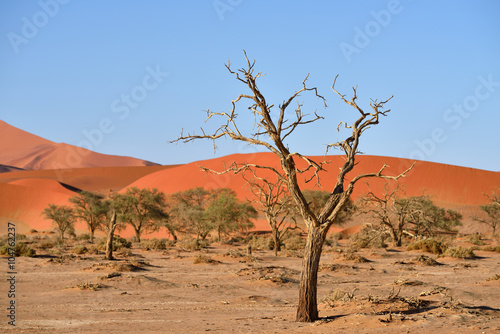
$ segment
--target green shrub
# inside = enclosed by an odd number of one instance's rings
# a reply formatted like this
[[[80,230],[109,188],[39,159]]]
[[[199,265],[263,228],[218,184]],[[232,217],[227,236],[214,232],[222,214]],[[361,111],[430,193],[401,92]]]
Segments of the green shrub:
[[[174,244],[172,241],[165,238],[160,239],[154,238],[147,240],[142,240],[140,244],[140,247],[147,250],[166,250],[167,248],[168,247],[173,245]]]
[[[76,238],[77,241],[86,241],[90,240],[90,234],[88,233],[85,233],[78,235]]]
[[[469,235],[467,239],[470,243],[480,246],[486,245],[485,244],[485,242],[481,239],[481,235],[477,233],[475,234]]]
[[[357,233],[350,236],[350,238],[354,245],[358,248],[384,248],[388,247],[386,240],[388,237],[385,231],[375,228],[369,225],[366,225]]]
[[[484,251],[492,252],[496,252],[500,253],[500,246],[493,246],[489,245],[491,246],[486,246],[481,249]]]
[[[133,243],[129,241],[124,238],[115,235],[113,239],[113,251],[116,251],[123,248],[131,248],[132,244]],[[96,247],[100,250],[105,250],[106,248],[107,239],[105,238],[101,238],[103,239],[100,239]]]
[[[293,233],[286,233],[282,241],[284,245],[284,248],[288,250],[300,250],[305,248],[306,243],[306,239],[302,237],[300,233],[297,232]]]
[[[36,255],[36,251],[31,248],[30,247],[30,246],[25,243],[16,243],[16,244],[14,248],[14,256],[17,257],[23,256],[28,257],[32,257]],[[11,246],[10,248],[7,244],[0,247],[0,255],[4,255],[11,256],[10,251],[11,253]]]
[[[77,245],[72,248],[71,252],[77,254],[84,254],[88,252],[88,250],[85,246],[81,245]]]
[[[474,252],[472,249],[464,248],[460,246],[456,246],[456,247],[447,248],[443,255],[456,258],[472,258],[476,257]]]
[[[419,250],[430,253],[439,255],[444,253],[448,247],[443,243],[434,239],[430,238],[431,239],[426,239],[415,242],[411,244],[407,247],[407,250]]]
[[[263,236],[257,236],[255,234],[249,242],[250,246],[254,249],[265,250],[270,250],[274,249],[274,241],[272,237],[271,236],[267,236],[261,235]]]
[[[202,240],[191,238],[193,239],[183,239],[177,242],[177,246],[178,245],[182,248],[188,250],[199,250],[208,247],[210,244],[208,240]]]

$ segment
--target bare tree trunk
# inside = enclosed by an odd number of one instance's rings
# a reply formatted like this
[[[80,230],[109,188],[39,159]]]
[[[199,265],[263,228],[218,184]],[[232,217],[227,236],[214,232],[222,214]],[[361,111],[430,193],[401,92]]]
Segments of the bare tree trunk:
[[[273,240],[274,244],[274,251],[276,257],[278,253],[280,250],[281,252],[281,242],[279,236],[279,231],[277,228],[273,228],[272,231]]]
[[[136,240],[139,244],[141,241],[141,234],[140,229],[135,229],[134,227],[136,238]]]
[[[296,321],[301,322],[312,322],[318,319],[317,300],[317,277],[322,248],[326,235],[326,230],[319,227],[311,227],[310,232],[309,230],[302,266],[299,290],[299,302],[296,317]]]
[[[90,227],[89,227],[90,243],[93,244],[94,242],[94,229]]]
[[[113,244],[114,234],[116,227],[116,214],[114,211],[113,213],[108,226],[108,233],[106,247],[106,252],[105,259],[109,260],[113,260]]]

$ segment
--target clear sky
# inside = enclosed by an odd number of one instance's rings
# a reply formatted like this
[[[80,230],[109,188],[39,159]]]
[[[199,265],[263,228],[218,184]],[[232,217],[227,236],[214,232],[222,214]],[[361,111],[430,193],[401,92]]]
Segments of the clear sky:
[[[360,149],[366,154],[412,158],[496,171],[500,171],[500,1],[488,1],[258,1],[254,0],[142,1],[53,0],[25,1],[0,0],[0,120],[53,141],[83,146],[102,153],[132,156],[164,164],[183,163],[235,153],[251,152],[253,148],[221,140],[215,154],[210,142],[168,144],[182,131],[199,131],[201,125],[213,130],[217,123],[205,124],[205,110],[226,111],[239,93],[248,93],[247,87],[236,81],[223,65],[230,60],[235,69],[244,66],[243,48],[256,63],[256,68],[267,75],[258,81],[268,101],[277,105],[300,88],[302,81],[309,72],[309,85],[316,86],[327,100],[328,108],[324,110],[317,100],[305,95],[299,99],[308,113],[317,110],[326,120],[304,128],[288,141],[291,150],[313,155],[324,155],[326,144],[342,139],[346,133],[336,133],[339,121],[352,121],[356,114],[333,93],[330,87],[335,76],[339,73],[338,89],[350,96],[352,87],[357,85],[360,104],[368,110],[370,99],[382,100],[395,96],[386,106],[392,110],[389,116],[364,134]],[[252,131],[253,117],[246,117],[247,105],[240,107],[242,127]]]

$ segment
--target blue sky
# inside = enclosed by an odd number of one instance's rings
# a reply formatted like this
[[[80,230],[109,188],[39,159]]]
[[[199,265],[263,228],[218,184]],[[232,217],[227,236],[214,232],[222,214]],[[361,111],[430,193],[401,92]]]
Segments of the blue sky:
[[[299,97],[307,112],[317,110],[326,120],[301,129],[288,143],[291,150],[313,155],[324,155],[325,145],[344,138],[346,132],[336,133],[339,121],[352,121],[356,114],[333,93],[330,86],[338,73],[337,89],[350,96],[352,86],[358,86],[359,103],[368,110],[370,99],[383,100],[395,95],[387,105],[392,111],[380,124],[365,132],[361,147],[363,153],[425,160],[496,171],[500,170],[499,135],[500,113],[500,2],[496,1],[257,1],[242,0],[172,1],[92,1],[70,0],[12,1],[0,0],[0,120],[53,141],[83,146],[102,153],[132,156],[164,164],[183,163],[235,153],[253,152],[253,148],[222,140],[215,154],[210,142],[196,142],[188,144],[168,144],[182,131],[199,131],[201,125],[213,130],[218,123],[205,124],[205,110],[227,111],[238,94],[249,92],[223,66],[229,59],[235,69],[244,66],[243,48],[256,63],[256,69],[267,75],[258,82],[268,101],[277,105],[300,88],[302,81],[309,72],[308,83],[327,99],[328,108],[324,109],[318,100],[306,95]],[[242,128],[252,130],[253,118],[247,116],[247,105],[241,104],[239,120]]]

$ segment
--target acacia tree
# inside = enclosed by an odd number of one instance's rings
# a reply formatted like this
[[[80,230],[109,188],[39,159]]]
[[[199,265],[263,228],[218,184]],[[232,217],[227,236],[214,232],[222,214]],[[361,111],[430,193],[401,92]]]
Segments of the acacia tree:
[[[59,238],[62,245],[64,242],[64,235],[66,232],[71,233],[75,232],[74,231],[75,217],[74,217],[72,208],[68,206],[63,205],[49,204],[49,206],[43,210],[42,215],[47,219],[53,220],[52,221],[59,233]]]
[[[95,230],[99,228],[101,221],[99,217],[104,213],[105,209],[102,204],[103,202],[104,196],[93,192],[87,191],[83,191],[78,194],[70,198],[69,197],[69,202],[73,203],[74,209],[74,213],[75,217],[80,219],[86,222],[89,230],[90,238],[90,242],[93,243]]]
[[[217,232],[219,242],[221,239],[221,235],[237,231],[243,232],[254,226],[254,225],[251,219],[256,218],[257,212],[250,204],[240,202],[237,198],[236,194],[231,188],[223,188],[212,191],[210,197],[210,203],[206,211],[207,217],[212,223]]]
[[[353,169],[361,135],[368,128],[379,123],[379,118],[388,114],[390,110],[384,110],[384,106],[392,97],[384,101],[371,101],[372,112],[365,112],[357,103],[357,89],[353,87],[353,97],[349,100],[335,89],[336,76],[331,89],[346,103],[353,107],[358,113],[358,119],[350,125],[344,122],[340,123],[336,130],[342,125],[352,133],[346,139],[328,145],[327,148],[338,147],[345,153],[345,161],[338,173],[336,182],[327,201],[317,215],[312,211],[299,184],[299,176],[303,174],[308,182],[314,179],[319,183],[319,172],[324,171],[324,163],[315,161],[299,153],[289,150],[286,140],[300,126],[313,123],[324,119],[314,111],[314,116],[308,116],[302,110],[302,104],[297,102],[293,120],[289,121],[286,117],[286,112],[291,103],[297,100],[300,94],[310,92],[325,103],[324,97],[318,94],[317,89],[306,87],[307,75],[302,83],[302,87],[279,105],[276,113],[273,104],[269,104],[257,86],[257,80],[264,75],[254,70],[255,61],[251,62],[245,52],[246,66],[236,71],[232,71],[230,62],[226,66],[227,70],[249,89],[249,94],[240,94],[233,102],[230,112],[215,112],[207,111],[207,120],[217,117],[223,117],[223,124],[212,134],[203,133],[199,135],[194,134],[180,135],[174,142],[182,141],[189,142],[198,139],[207,139],[214,140],[227,137],[231,139],[263,147],[276,155],[280,162],[280,167],[233,163],[230,167],[219,173],[239,173],[253,168],[262,169],[273,172],[278,179],[283,179],[307,227],[307,239],[300,278],[299,299],[296,321],[311,322],[318,319],[317,298],[317,276],[322,247],[328,231],[347,203],[357,182],[368,177],[377,177],[396,180],[404,175],[408,170],[396,176],[389,176],[382,174],[387,166],[383,165],[377,172],[358,175],[353,178],[344,186],[347,174]],[[248,108],[255,118],[255,132],[243,134],[237,124],[236,105],[243,100],[251,102]]]
[[[388,231],[396,246],[402,246],[403,234],[413,238],[424,237],[432,237],[439,233],[453,231],[453,228],[461,225],[461,214],[453,210],[439,207],[434,204],[430,198],[426,195],[407,197],[398,197],[398,193],[402,189],[398,186],[390,191],[387,183],[384,188],[384,195],[378,196],[370,190],[365,196],[359,198],[359,205],[362,206],[361,212],[370,214],[374,218],[379,221],[382,228]]]
[[[157,222],[166,217],[165,208],[165,195],[156,188],[150,189],[140,189],[136,187],[132,187],[127,189],[122,198],[122,205],[123,211],[121,219],[125,221],[131,225],[135,231],[137,243],[141,241],[141,234],[151,232],[158,230],[160,226]]]
[[[177,224],[179,230],[196,235],[196,239],[205,239],[213,228],[213,223],[207,218],[206,210],[209,205],[209,198],[210,192],[202,187],[198,187],[175,193],[170,195],[169,200],[170,207],[169,214]]]
[[[483,195],[488,199],[489,203],[482,205],[480,205],[480,209],[484,212],[486,217],[473,216],[472,218],[476,221],[480,223],[488,225],[492,228],[494,234],[496,230],[496,227],[500,225],[500,193],[492,192],[492,195]],[[500,188],[497,190],[500,192]]]
[[[98,218],[100,221],[100,227],[105,231],[107,236],[106,243],[106,250],[105,259],[109,260],[113,260],[113,245],[114,235],[116,231],[124,227],[124,223],[123,218],[125,216],[127,201],[126,195],[115,193],[110,193],[108,197],[102,201],[103,210]]]

